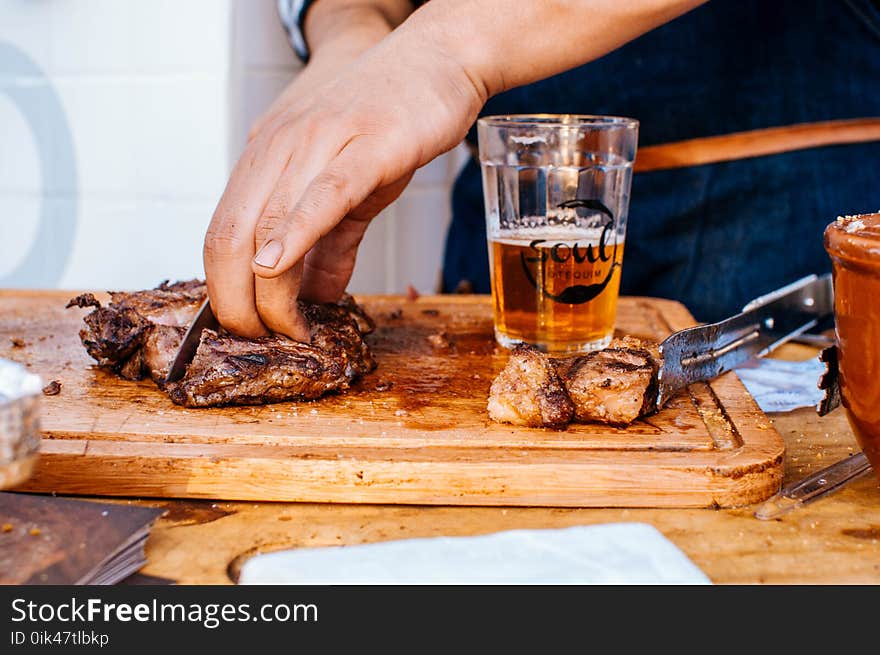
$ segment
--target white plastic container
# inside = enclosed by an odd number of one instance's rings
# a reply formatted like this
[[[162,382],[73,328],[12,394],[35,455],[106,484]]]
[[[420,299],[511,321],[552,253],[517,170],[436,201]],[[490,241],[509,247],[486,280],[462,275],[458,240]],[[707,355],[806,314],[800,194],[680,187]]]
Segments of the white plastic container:
[[[20,484],[29,478],[37,461],[40,442],[40,400],[43,385],[40,377],[29,372],[21,365],[15,362],[0,358],[0,488],[9,488]]]

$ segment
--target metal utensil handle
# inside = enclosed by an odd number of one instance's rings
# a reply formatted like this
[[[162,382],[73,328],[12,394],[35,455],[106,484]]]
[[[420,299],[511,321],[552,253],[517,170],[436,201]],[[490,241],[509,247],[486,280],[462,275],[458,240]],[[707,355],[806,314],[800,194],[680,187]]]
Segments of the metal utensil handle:
[[[863,453],[858,453],[784,487],[778,494],[761,505],[755,512],[756,518],[766,520],[775,518],[809,502],[817,499],[839,488],[849,482],[871,470],[871,464]]]
[[[748,303],[746,311],[720,322],[688,328],[670,335],[660,346],[664,362],[660,377],[660,403],[680,389],[693,382],[711,379],[753,358],[765,355],[786,341],[810,329],[833,310],[830,276],[819,277],[812,275]]]

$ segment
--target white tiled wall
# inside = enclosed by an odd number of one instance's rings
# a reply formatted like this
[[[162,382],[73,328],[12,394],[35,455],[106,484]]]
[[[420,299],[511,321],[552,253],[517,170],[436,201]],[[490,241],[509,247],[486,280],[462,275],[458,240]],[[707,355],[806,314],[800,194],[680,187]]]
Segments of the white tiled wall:
[[[202,276],[201,243],[205,228],[252,123],[296,73],[298,66],[278,21],[273,0],[0,0],[0,287],[145,288],[163,279]],[[466,155],[461,148],[419,170],[404,195],[373,222],[361,248],[351,290],[360,293],[404,292],[410,283],[425,294],[436,290],[449,211],[449,187]],[[72,147],[72,159],[64,158],[66,142]],[[48,98],[58,97],[57,109]]]

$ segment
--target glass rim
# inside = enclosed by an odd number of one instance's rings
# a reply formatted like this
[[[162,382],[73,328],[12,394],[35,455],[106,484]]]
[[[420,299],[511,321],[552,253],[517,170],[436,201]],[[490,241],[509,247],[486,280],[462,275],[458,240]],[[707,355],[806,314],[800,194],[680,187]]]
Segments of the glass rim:
[[[604,115],[540,113],[536,114],[519,114],[491,115],[478,118],[478,125],[490,127],[521,127],[525,128],[558,127],[567,127],[618,128],[636,128],[640,125],[638,120],[630,117]]]

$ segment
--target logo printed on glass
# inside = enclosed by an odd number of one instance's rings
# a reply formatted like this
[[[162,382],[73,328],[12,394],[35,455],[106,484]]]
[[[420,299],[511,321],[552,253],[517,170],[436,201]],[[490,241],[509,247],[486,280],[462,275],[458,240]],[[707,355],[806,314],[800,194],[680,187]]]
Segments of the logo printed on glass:
[[[534,252],[532,256],[521,253],[522,269],[529,283],[544,296],[557,303],[572,304],[583,304],[593,300],[601,294],[611,281],[615,270],[621,264],[617,261],[618,243],[615,238],[612,252],[608,254],[608,237],[614,233],[615,225],[613,213],[598,198],[576,199],[559,204],[558,208],[588,208],[600,212],[607,217],[603,222],[598,244],[588,244],[581,246],[577,241],[570,245],[560,241],[548,247],[546,239],[533,239],[528,246]],[[548,286],[547,273],[549,268],[551,277],[586,281],[601,277],[601,281],[588,284],[573,284],[556,293],[552,292]],[[548,264],[564,265],[570,262],[587,265],[579,269],[566,272],[554,272]],[[611,262],[603,275],[601,263]],[[543,279],[539,279],[536,269],[544,272]]]

